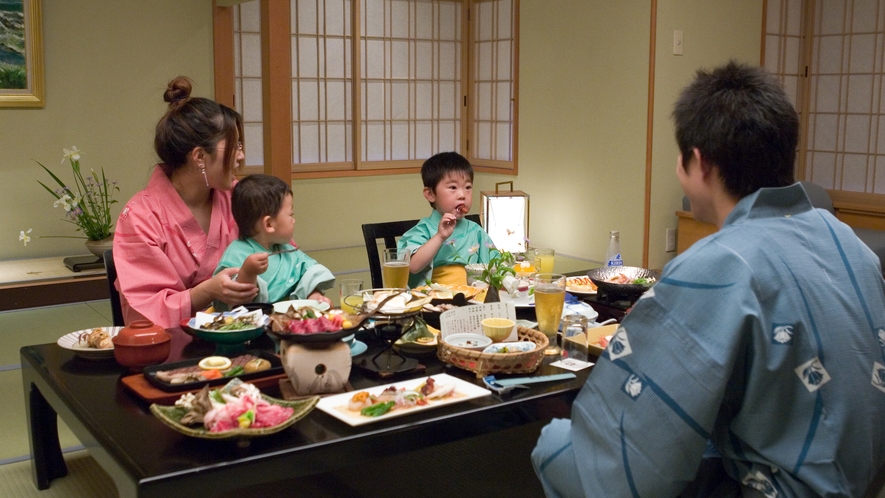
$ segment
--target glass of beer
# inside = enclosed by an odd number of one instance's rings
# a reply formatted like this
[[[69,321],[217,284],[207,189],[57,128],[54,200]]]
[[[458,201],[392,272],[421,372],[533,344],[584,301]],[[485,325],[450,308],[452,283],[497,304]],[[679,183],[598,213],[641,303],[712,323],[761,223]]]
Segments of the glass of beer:
[[[353,315],[359,314],[363,299],[360,292],[363,288],[363,284],[362,280],[353,279],[339,280],[339,304],[341,309],[346,313]]]
[[[385,249],[382,253],[382,280],[385,288],[408,288],[410,252],[406,251],[401,253],[396,249]]]
[[[564,275],[549,273],[538,273],[533,276],[535,285],[534,290],[536,318],[538,322],[538,329],[548,337],[550,344],[545,351],[545,355],[561,355],[561,350],[557,344],[557,335],[562,316],[565,297],[566,279]]]

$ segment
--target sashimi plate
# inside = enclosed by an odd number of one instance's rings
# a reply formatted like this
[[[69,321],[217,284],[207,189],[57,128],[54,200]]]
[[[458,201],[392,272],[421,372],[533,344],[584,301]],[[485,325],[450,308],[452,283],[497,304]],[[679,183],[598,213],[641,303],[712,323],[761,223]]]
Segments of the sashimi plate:
[[[225,439],[237,437],[251,437],[267,435],[282,431],[307,415],[317,404],[320,398],[316,396],[292,401],[278,399],[262,394],[263,398],[270,403],[285,407],[290,407],[294,410],[291,416],[279,424],[271,427],[255,428],[240,428],[219,432],[211,432],[200,425],[188,426],[180,423],[181,418],[189,411],[182,407],[151,404],[149,409],[162,423],[174,430],[187,436],[206,439]]]
[[[404,408],[396,408],[382,415],[374,417],[361,415],[358,411],[348,410],[348,402],[358,390],[322,398],[316,408],[334,417],[351,426],[359,426],[433,409],[439,407],[463,402],[490,395],[491,391],[446,374],[431,375],[437,385],[455,384],[454,396],[428,401],[427,405]],[[403,388],[411,390],[425,383],[427,376],[361,390],[373,395],[378,395],[388,387]]]

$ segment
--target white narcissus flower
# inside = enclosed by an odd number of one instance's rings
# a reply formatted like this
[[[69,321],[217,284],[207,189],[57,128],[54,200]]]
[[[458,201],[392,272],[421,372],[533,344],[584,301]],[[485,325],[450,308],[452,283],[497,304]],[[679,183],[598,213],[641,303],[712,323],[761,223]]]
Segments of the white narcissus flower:
[[[64,155],[62,161],[63,164],[66,159],[70,159],[72,161],[79,161],[80,159],[81,151],[76,146],[72,146],[72,149],[63,148]]]
[[[27,246],[27,244],[31,239],[31,237],[27,234],[29,234],[33,231],[30,227],[27,231],[22,230],[20,233],[19,240],[24,242],[24,245]]]
[[[53,203],[53,207],[59,207],[60,205],[64,207],[65,211],[69,211],[78,204],[78,201],[72,199],[70,195],[66,194],[60,198]]]

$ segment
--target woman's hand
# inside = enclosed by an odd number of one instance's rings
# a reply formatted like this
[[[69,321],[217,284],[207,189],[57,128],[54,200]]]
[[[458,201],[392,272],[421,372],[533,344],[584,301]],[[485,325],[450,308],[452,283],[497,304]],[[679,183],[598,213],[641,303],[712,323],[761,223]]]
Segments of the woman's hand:
[[[226,268],[211,278],[191,289],[191,304],[193,311],[204,309],[211,304],[215,299],[234,306],[252,301],[258,295],[258,287],[254,284],[238,282],[232,278],[239,272],[239,268]]]
[[[307,299],[311,300],[315,300],[321,303],[326,303],[332,306],[331,300],[319,291],[314,291],[309,295]]]

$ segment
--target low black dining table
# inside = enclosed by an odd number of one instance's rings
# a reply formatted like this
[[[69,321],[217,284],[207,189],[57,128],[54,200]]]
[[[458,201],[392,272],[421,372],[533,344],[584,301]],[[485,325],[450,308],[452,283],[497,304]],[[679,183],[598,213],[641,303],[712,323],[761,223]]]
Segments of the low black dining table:
[[[121,497],[210,496],[235,489],[338,470],[364,462],[549,419],[568,416],[568,409],[591,369],[579,371],[575,379],[537,383],[502,395],[496,394],[357,427],[350,426],[317,409],[291,427],[274,435],[237,440],[208,440],[192,438],[171,430],[150,414],[149,405],[120,382],[129,372],[112,360],[100,361],[83,360],[55,343],[22,347],[20,353],[31,450],[33,476],[37,489],[48,489],[51,480],[68,474],[59,443],[56,414],[63,420],[102,468],[113,478]],[[445,364],[431,354],[417,357],[427,371],[382,380],[354,366],[349,381],[355,390],[443,372],[481,386],[474,373]],[[559,357],[548,358],[532,376],[564,372],[548,365]],[[381,345],[364,332],[357,336],[370,344],[369,354]],[[449,477],[438,472],[437,476],[442,486]],[[268,395],[279,395],[270,388]]]

